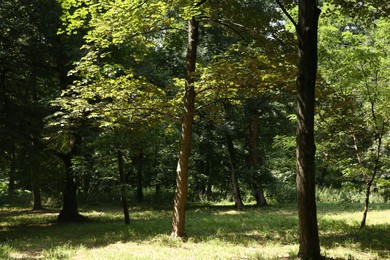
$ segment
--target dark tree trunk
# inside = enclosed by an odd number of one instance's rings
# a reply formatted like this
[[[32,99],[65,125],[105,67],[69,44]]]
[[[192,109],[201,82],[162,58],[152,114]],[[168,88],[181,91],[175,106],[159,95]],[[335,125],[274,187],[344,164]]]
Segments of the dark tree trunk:
[[[208,151],[208,155],[206,158],[205,173],[207,176],[206,192],[206,196],[207,200],[211,200],[212,196],[212,179],[211,162],[211,153],[210,155],[211,147]]]
[[[225,134],[225,138],[227,149],[228,158],[230,169],[231,177],[233,192],[234,199],[235,201],[235,205],[238,210],[242,210],[244,205],[242,201],[241,195],[237,178],[235,170],[234,153],[234,148],[232,139],[228,131],[227,130]]]
[[[75,182],[74,177],[72,166],[72,155],[73,154],[69,153],[62,156],[61,157],[64,163],[65,167],[65,183],[63,193],[63,206],[57,220],[59,222],[78,222],[83,220],[83,217],[79,214],[78,210],[77,199],[77,187]]]
[[[162,200],[162,196],[161,185],[160,183],[156,183],[155,186],[155,201],[157,202],[161,202]]]
[[[59,153],[55,153],[60,157],[64,163],[65,167],[65,180],[63,194],[63,205],[59,215],[57,219],[58,222],[82,222],[87,220],[86,218],[79,214],[78,210],[77,197],[77,187],[73,170],[72,159],[78,152],[78,147],[81,143],[81,138],[78,134],[74,134],[70,139],[70,149],[66,154]]]
[[[35,132],[30,132],[30,136],[31,140],[29,154],[30,152],[29,159],[30,159],[29,164],[30,169],[31,185],[33,197],[33,210],[41,210],[43,209],[42,205],[40,187],[39,174],[38,170],[39,166],[37,165],[40,160],[37,154],[40,153],[37,143],[38,143]],[[31,76],[30,89],[25,89],[30,91],[29,95],[31,100],[31,105],[36,106],[38,101],[37,88],[37,77],[34,72]]]
[[[297,135],[296,140],[297,144],[296,148],[297,186],[298,211],[299,221],[300,243],[298,256],[302,259],[321,259],[316,209],[315,192],[315,155],[314,126],[315,100],[315,89],[317,69],[317,40],[318,22],[320,11],[316,4],[318,2],[311,0],[301,0],[299,3],[299,9],[297,29],[298,43],[298,60],[297,93]]]
[[[36,167],[32,167],[30,168],[31,178],[31,185],[33,197],[33,210],[41,210],[43,209],[41,197],[40,188],[39,182],[38,173],[35,168]]]
[[[249,128],[249,162],[251,170],[252,178],[252,184],[253,188],[254,196],[256,200],[256,205],[260,207],[261,206],[266,206],[267,202],[265,198],[263,189],[262,184],[261,177],[257,175],[256,170],[258,168],[257,153],[257,133],[258,115],[257,108],[250,106],[249,109],[249,117],[250,121]]]
[[[143,151],[141,150],[137,157],[137,188],[136,192],[137,202],[143,202],[144,197],[143,190]]]
[[[8,196],[12,197],[14,195],[15,187],[15,182],[16,164],[16,154],[14,150],[14,148],[12,152],[11,150],[11,159],[9,177],[8,192]]]
[[[1,123],[2,125],[5,121],[6,105],[6,73],[4,69],[3,68],[0,72],[0,115]]]
[[[123,155],[121,151],[119,149],[117,152],[118,168],[120,180],[121,188],[121,198],[124,216],[125,225],[126,224],[130,224],[129,210],[127,196],[128,192],[127,191],[126,176],[125,178],[124,170]]]
[[[188,172],[191,144],[192,127],[195,110],[195,99],[196,95],[194,87],[198,40],[199,23],[194,16],[188,22],[188,42],[186,60],[185,96],[184,97],[184,112],[182,124],[182,129],[180,147],[179,158],[177,167],[176,190],[174,201],[173,217],[172,222],[172,237],[185,237],[185,208],[187,200],[188,184]]]
[[[367,215],[369,207],[371,190],[372,185],[374,181],[379,170],[380,164],[379,166],[381,153],[382,143],[382,138],[384,134],[384,129],[385,123],[383,122],[381,131],[378,131],[378,137],[377,141],[378,145],[376,153],[376,156],[374,164],[374,170],[367,183],[365,201],[365,205],[364,209],[363,216],[360,227],[361,229],[365,227],[366,223]]]

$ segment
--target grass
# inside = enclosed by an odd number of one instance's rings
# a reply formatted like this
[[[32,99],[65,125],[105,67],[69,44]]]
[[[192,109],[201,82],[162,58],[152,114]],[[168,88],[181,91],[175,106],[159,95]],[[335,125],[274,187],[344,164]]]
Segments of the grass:
[[[258,209],[249,207],[242,211],[236,211],[232,206],[198,205],[188,209],[186,230],[189,235],[187,242],[180,241],[170,238],[171,208],[154,209],[144,206],[131,208],[131,225],[124,225],[120,208],[82,208],[82,214],[87,216],[93,221],[80,224],[55,224],[58,210],[35,212],[19,208],[10,208],[0,209],[0,259],[173,259],[294,259],[298,250],[297,218],[295,205],[276,205]],[[322,254],[332,259],[390,259],[390,204],[374,204],[368,216],[367,229],[358,229],[361,216],[361,204],[322,204],[318,204],[318,214]]]

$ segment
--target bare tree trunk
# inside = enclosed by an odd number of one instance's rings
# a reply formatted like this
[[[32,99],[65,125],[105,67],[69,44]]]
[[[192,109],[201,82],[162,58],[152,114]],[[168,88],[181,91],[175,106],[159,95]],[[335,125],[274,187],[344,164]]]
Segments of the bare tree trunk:
[[[85,216],[80,215],[78,211],[77,196],[77,186],[75,181],[75,177],[73,172],[72,161],[73,157],[78,153],[78,147],[81,143],[81,137],[77,133],[70,137],[70,149],[66,154],[58,153],[55,154],[63,160],[65,167],[65,180],[63,194],[63,205],[59,215],[57,219],[58,222],[82,222],[87,220]]]
[[[16,154],[14,149],[12,149],[10,159],[11,159],[10,166],[9,178],[8,191],[8,196],[11,197],[14,195],[15,187],[15,182],[16,164]]]
[[[41,196],[40,189],[38,174],[35,168],[31,164],[30,167],[31,185],[33,197],[33,210],[41,210],[43,209]]]
[[[197,54],[199,23],[194,16],[188,21],[188,41],[186,61],[186,77],[184,103],[184,112],[182,124],[182,132],[181,137],[179,158],[177,167],[176,190],[174,201],[173,217],[172,222],[172,237],[185,237],[185,208],[187,200],[188,184],[188,170],[191,145],[192,126],[195,110],[195,99],[196,95],[194,87],[196,63],[196,54]]]
[[[123,208],[124,218],[125,224],[130,224],[129,210],[127,196],[128,192],[127,191],[126,180],[124,172],[123,154],[119,149],[117,152],[118,168],[120,180],[121,188],[121,199]]]
[[[378,133],[378,145],[376,153],[376,156],[374,164],[374,170],[367,183],[366,191],[365,206],[361,223],[360,228],[364,228],[366,224],[366,220],[369,207],[371,188],[376,176],[379,169],[380,155],[381,153],[382,139],[384,132],[384,127],[385,123],[383,123],[382,126],[380,133]]]
[[[211,155],[209,154],[206,159],[205,172],[207,176],[206,191],[206,198],[207,200],[211,200],[212,196],[212,179],[211,162]],[[209,149],[208,153],[210,151]]]
[[[234,148],[232,139],[228,131],[226,131],[225,136],[229,164],[230,168],[232,185],[233,189],[233,194],[235,202],[235,205],[238,210],[242,210],[244,206],[244,205],[242,201],[241,195],[237,178],[235,170],[234,155]]]
[[[261,180],[260,176],[257,176],[256,171],[258,167],[257,154],[257,133],[258,113],[256,108],[250,104],[249,111],[250,122],[249,127],[249,162],[251,170],[252,178],[252,182],[253,190],[256,201],[257,206],[266,206],[267,202],[265,198]]]
[[[320,11],[316,4],[318,2],[311,0],[300,0],[299,5],[297,30],[298,42],[298,66],[297,89],[297,135],[296,140],[297,144],[296,148],[297,186],[298,210],[300,238],[300,243],[298,256],[302,259],[321,259],[319,241],[315,194],[315,152],[316,150],[314,138],[315,91],[318,58],[317,53],[317,42],[318,22]]]
[[[143,151],[141,150],[137,157],[137,195],[136,193],[137,201],[139,202],[143,202],[144,197],[143,190]]]

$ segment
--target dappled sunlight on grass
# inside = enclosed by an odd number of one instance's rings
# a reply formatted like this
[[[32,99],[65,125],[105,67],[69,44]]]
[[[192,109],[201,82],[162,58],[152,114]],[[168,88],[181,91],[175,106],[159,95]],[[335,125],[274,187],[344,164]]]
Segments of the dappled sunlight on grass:
[[[119,208],[82,209],[81,213],[91,220],[86,223],[55,224],[58,211],[32,213],[27,210],[1,210],[0,227],[0,258],[33,258],[42,257],[50,259],[206,259],[294,259],[298,250],[298,222],[295,205],[271,206],[263,208],[248,207],[243,211],[237,211],[230,206],[210,206],[190,207],[186,219],[186,229],[189,236],[185,243],[170,237],[172,211],[168,209],[153,210],[149,208],[135,207],[130,210],[131,221],[130,225],[124,225],[123,214]],[[343,205],[319,205],[319,227],[322,250],[326,257],[344,259],[389,259],[389,249],[385,247],[390,243],[388,228],[390,209],[381,210],[377,208],[369,213],[368,225],[366,229],[360,230],[357,225],[361,217],[361,212]]]
[[[335,212],[327,211],[319,215],[319,225],[321,244],[327,255],[331,255],[338,258],[347,259],[353,256],[359,259],[390,259],[390,217],[390,209],[380,210],[376,209],[368,212],[367,226],[363,229],[359,228],[363,212],[355,210],[351,211],[345,210],[333,211]],[[356,256],[356,252],[359,252],[358,257]]]

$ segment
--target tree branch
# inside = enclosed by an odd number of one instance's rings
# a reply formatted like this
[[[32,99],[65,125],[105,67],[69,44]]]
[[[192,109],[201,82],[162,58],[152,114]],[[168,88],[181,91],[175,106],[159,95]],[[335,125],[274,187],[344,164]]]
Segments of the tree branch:
[[[283,12],[293,24],[296,29],[298,28],[298,24],[297,23],[288,12],[284,6],[280,1],[281,0],[275,0],[276,2]]]

